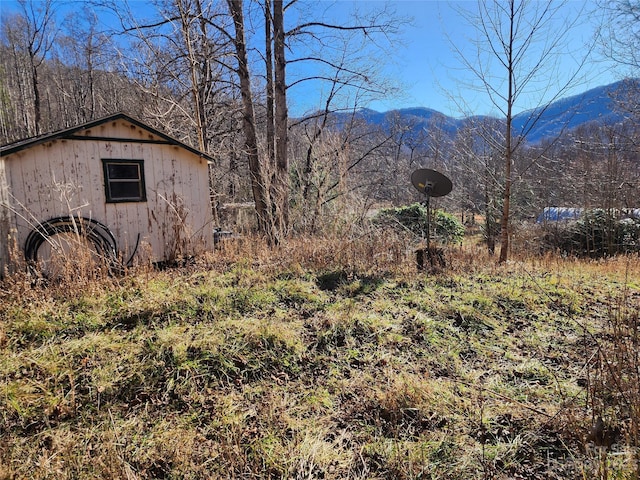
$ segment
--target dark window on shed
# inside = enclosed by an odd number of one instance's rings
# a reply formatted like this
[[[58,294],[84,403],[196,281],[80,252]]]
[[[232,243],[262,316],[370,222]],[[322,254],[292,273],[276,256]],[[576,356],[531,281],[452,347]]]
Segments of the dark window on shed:
[[[103,164],[105,184],[106,202],[139,202],[146,201],[146,196],[144,176],[143,160],[125,160],[103,159]]]

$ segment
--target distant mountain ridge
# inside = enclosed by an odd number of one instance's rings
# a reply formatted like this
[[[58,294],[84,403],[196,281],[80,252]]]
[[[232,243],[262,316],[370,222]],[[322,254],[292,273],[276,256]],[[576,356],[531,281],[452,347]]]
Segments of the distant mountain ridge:
[[[564,131],[571,131],[579,126],[594,122],[605,124],[614,124],[624,120],[624,115],[616,109],[614,97],[622,91],[628,92],[632,88],[640,92],[640,79],[627,79],[607,85],[594,88],[579,94],[560,99],[543,107],[522,112],[514,117],[513,126],[516,134],[525,134],[528,141],[533,144],[548,138],[555,138]],[[368,123],[388,129],[398,120],[405,125],[410,125],[415,133],[426,130],[437,120],[438,127],[451,135],[475,119],[492,119],[497,122],[504,120],[489,116],[479,116],[463,118],[453,118],[428,107],[412,107],[382,112],[364,108],[355,115]],[[533,127],[528,127],[528,122],[539,116]],[[346,114],[337,114],[341,118],[346,121]]]
[[[614,124],[624,120],[624,114],[616,108],[615,97],[623,91],[633,87],[637,92],[640,87],[640,79],[630,79],[591,89],[583,93],[560,99],[548,105],[538,121],[527,137],[530,142],[535,143],[545,138],[552,138],[557,136],[564,130],[572,130],[581,125],[596,122],[603,124]],[[523,126],[533,112],[534,116],[540,109],[523,112],[514,117],[514,125],[518,131],[522,131]]]

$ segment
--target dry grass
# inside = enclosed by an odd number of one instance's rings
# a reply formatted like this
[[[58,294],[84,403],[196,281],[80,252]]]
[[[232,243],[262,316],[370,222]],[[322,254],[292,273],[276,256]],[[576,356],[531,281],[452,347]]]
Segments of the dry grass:
[[[45,287],[34,285],[28,276],[13,275],[1,286],[0,301],[0,478],[240,478],[410,479],[483,478],[638,478],[639,363],[638,358],[638,311],[640,307],[640,264],[636,256],[585,262],[551,256],[517,259],[500,267],[478,247],[468,245],[447,251],[447,268],[428,274],[416,273],[411,245],[399,238],[351,231],[339,238],[295,238],[275,249],[267,249],[258,238],[226,241],[216,253],[184,267],[159,271],[143,267],[122,277],[72,278]]]

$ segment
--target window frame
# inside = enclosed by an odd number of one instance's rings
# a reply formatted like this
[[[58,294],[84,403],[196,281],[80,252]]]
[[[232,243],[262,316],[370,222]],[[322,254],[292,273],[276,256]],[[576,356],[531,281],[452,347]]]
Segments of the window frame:
[[[144,169],[144,160],[120,159],[102,159],[104,180],[105,196],[107,203],[140,202],[147,202]],[[109,173],[109,167],[114,165],[133,166],[138,166],[138,179],[111,179]],[[135,197],[113,196],[111,185],[115,183],[138,183],[140,195]]]

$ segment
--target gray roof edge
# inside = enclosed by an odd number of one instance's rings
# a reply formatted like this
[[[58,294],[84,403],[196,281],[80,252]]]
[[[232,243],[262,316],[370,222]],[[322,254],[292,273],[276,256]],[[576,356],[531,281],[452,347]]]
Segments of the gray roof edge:
[[[4,156],[12,154],[39,144],[61,138],[66,138],[81,130],[91,128],[112,121],[121,119],[133,124],[152,133],[162,138],[171,144],[178,146],[187,150],[194,154],[204,158],[210,162],[214,160],[211,156],[192,147],[142,122],[131,117],[124,113],[120,112],[72,127],[56,131],[51,133],[25,139],[5,145],[0,146],[0,156]]]

